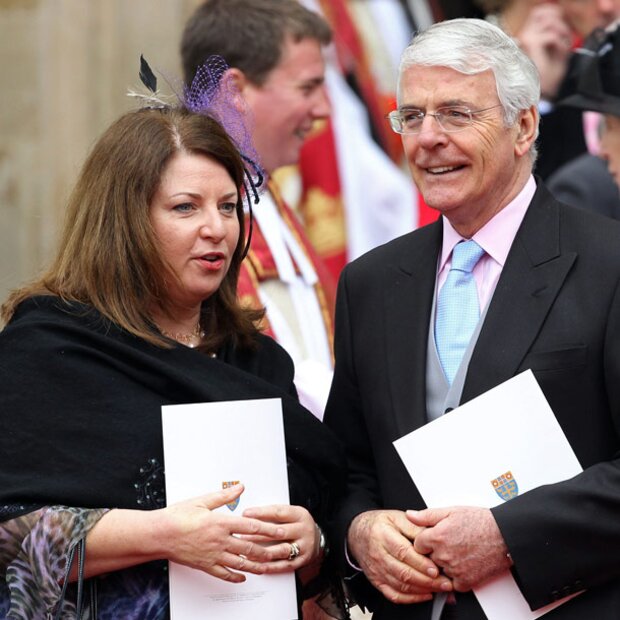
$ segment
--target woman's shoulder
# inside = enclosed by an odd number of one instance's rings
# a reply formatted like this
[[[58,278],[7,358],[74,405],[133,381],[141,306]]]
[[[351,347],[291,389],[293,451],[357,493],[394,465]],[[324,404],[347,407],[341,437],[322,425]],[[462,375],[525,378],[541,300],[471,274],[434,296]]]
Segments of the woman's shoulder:
[[[283,360],[286,360],[292,363],[292,359],[285,349],[272,337],[263,333],[259,333],[256,337],[256,341],[258,346],[257,350],[259,355],[269,356],[275,358],[279,358]]]
[[[63,347],[76,346],[82,347],[89,346],[94,350],[100,348],[103,342],[118,341],[123,338],[123,330],[103,315],[91,305],[73,301],[68,301],[54,295],[37,295],[26,298],[17,305],[12,316],[1,332],[2,341],[9,345],[17,341],[24,347],[30,346],[41,355],[45,351],[58,350]]]
[[[229,348],[225,351],[223,356],[227,362],[237,367],[283,388],[288,392],[292,383],[294,374],[294,365],[290,356],[282,346],[269,336],[261,333],[255,337],[255,346],[251,348]]]
[[[72,321],[76,319],[95,314],[99,315],[93,307],[89,305],[76,302],[66,301],[56,295],[50,294],[48,295],[35,295],[27,297],[16,306],[14,313],[9,324],[24,321],[28,322],[48,320],[49,321]]]
[[[250,356],[261,366],[269,364],[270,365],[274,364],[282,368],[293,368],[293,363],[292,359],[285,349],[272,337],[262,333],[256,335],[256,346],[254,350],[250,352]]]

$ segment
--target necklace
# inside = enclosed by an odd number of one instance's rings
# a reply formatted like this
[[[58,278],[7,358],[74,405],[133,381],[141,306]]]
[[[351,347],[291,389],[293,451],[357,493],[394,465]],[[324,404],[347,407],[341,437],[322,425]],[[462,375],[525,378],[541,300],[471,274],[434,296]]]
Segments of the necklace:
[[[160,332],[165,336],[174,340],[190,348],[195,348],[201,342],[205,335],[204,331],[202,330],[199,321],[190,333],[172,333],[160,328]]]

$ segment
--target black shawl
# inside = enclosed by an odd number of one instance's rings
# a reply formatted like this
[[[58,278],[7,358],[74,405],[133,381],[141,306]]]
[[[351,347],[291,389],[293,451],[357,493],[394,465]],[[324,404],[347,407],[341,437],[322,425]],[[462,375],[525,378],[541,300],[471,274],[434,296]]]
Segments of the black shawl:
[[[42,505],[58,504],[83,507],[156,508],[163,505],[163,461],[161,427],[161,406],[166,404],[281,397],[282,401],[292,503],[306,506],[318,522],[324,522],[342,488],[344,461],[339,443],[328,429],[298,403],[293,384],[293,365],[287,353],[271,339],[261,335],[254,353],[225,346],[216,359],[194,349],[178,346],[168,350],[153,346],[114,325],[89,306],[65,303],[52,296],[32,298],[21,304],[12,320],[0,334],[0,510],[3,506],[23,506],[22,513]],[[218,439],[206,437],[204,450]]]

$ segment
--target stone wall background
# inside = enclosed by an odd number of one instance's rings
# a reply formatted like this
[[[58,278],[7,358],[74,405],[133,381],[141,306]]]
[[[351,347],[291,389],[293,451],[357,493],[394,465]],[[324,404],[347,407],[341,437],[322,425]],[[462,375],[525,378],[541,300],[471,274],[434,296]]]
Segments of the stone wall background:
[[[117,116],[136,105],[126,94],[128,88],[138,88],[139,54],[143,53],[153,68],[171,77],[181,77],[178,47],[183,24],[200,0],[0,0],[0,300],[4,300],[10,290],[36,275],[49,259],[54,248],[66,201],[81,165],[95,139]]]

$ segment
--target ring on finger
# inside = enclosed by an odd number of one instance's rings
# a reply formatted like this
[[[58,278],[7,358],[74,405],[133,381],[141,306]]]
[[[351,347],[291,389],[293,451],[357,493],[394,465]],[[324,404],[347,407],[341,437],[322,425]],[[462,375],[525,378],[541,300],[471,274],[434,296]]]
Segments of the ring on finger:
[[[242,555],[239,555],[239,559],[240,559],[239,563],[238,570],[242,570],[245,564],[246,560],[246,556]]]
[[[288,558],[289,561],[291,561],[298,557],[300,553],[300,549],[296,542],[292,542],[290,543],[289,544],[290,548],[290,552]]]

